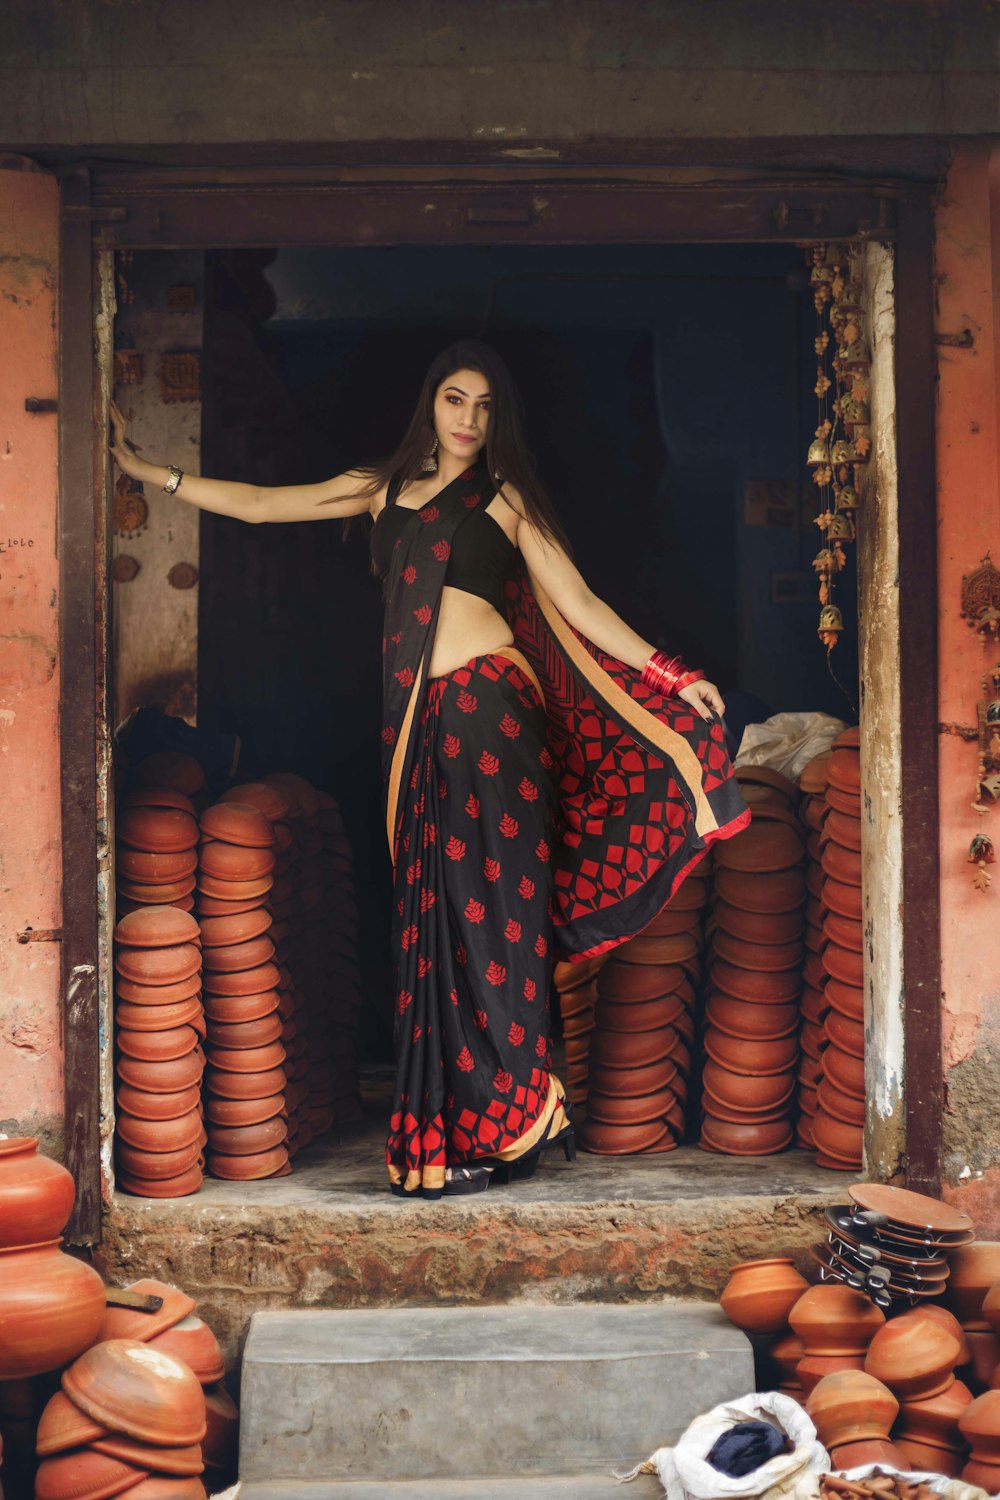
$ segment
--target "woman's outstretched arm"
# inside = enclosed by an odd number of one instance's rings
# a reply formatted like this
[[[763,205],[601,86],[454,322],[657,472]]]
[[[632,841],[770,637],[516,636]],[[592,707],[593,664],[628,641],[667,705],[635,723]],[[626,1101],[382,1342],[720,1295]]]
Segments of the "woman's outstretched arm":
[[[525,516],[521,516],[517,530],[517,542],[530,573],[541,585],[565,619],[601,649],[640,672],[654,652],[655,647],[628,626],[610,606],[593,593],[571,559],[557,541],[544,537]],[[717,687],[707,680],[698,680],[681,689],[679,694],[706,719],[723,714],[724,704]],[[511,493],[509,485],[503,493]]]
[[[348,471],[318,484],[276,487],[260,487],[241,482],[217,480],[185,473],[174,493],[178,498],[205,510],[251,523],[305,521],[330,519],[341,520],[369,512],[373,497],[357,493],[364,481],[363,476]],[[120,469],[134,479],[152,489],[160,489],[167,483],[171,470],[165,465],[152,464],[140,457],[125,438],[125,420],[119,408],[113,402],[110,411],[113,434],[111,453]]]

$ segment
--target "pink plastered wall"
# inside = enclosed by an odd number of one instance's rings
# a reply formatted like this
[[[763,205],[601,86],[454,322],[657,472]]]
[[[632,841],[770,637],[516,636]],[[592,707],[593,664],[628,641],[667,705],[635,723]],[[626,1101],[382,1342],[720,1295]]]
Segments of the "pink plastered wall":
[[[982,672],[1000,661],[1000,639],[985,641],[961,617],[961,583],[989,550],[1000,567],[1000,454],[998,317],[1000,313],[1000,151],[994,143],[972,143],[957,150],[936,215],[936,243],[938,363],[937,442],[939,541],[939,716],[943,724],[974,725]],[[943,732],[940,739],[940,806],[943,1072],[945,1087],[943,1145],[947,1193],[971,1212],[981,1235],[1000,1239],[1000,864],[994,867],[992,888],[983,893],[973,888],[974,866],[968,863],[969,842],[979,830],[991,836],[1000,852],[1000,804],[982,815],[974,811],[977,744]],[[965,349],[943,341],[970,332],[972,343]],[[901,524],[905,525],[905,496],[901,496]]]
[[[60,927],[60,833],[57,504],[57,416],[26,412],[27,397],[56,398],[58,195],[55,180],[27,164],[0,157],[0,524],[0,1132],[40,1134],[47,1149],[59,1152],[63,1130],[59,942],[18,942],[17,935],[29,928],[52,931]]]

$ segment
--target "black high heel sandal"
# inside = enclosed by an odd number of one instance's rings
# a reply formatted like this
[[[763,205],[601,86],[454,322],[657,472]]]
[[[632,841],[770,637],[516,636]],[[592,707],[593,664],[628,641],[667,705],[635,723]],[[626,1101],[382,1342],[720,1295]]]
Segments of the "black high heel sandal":
[[[576,1160],[576,1149],[572,1102],[566,1097],[560,1101],[566,1118],[566,1124],[553,1135],[548,1136],[523,1155],[511,1161],[497,1162],[494,1171],[494,1180],[498,1183],[508,1184],[512,1182],[528,1180],[534,1176],[543,1153],[552,1147],[562,1145],[566,1161],[573,1164]]]
[[[441,1193],[447,1196],[467,1195],[486,1190],[494,1178],[495,1168],[493,1163],[480,1160],[447,1169],[445,1181]]]

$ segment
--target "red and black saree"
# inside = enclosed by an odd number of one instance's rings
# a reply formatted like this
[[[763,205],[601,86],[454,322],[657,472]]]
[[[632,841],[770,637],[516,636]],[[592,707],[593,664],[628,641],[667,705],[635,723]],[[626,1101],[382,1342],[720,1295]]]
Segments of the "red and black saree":
[[[551,1071],[549,988],[554,953],[576,960],[608,950],[644,928],[714,841],[734,835],[749,819],[726,756],[721,725],[705,723],[683,700],[665,700],[643,686],[638,672],[603,653],[568,624],[522,566],[509,592],[514,645],[479,657],[440,678],[427,677],[440,601],[455,533],[476,507],[488,505],[497,490],[480,462],[406,519],[386,576],[383,757],[388,838],[394,869],[392,949],[396,978],[397,1084],[386,1152],[390,1182],[406,1191],[441,1189],[447,1167],[484,1157],[516,1160],[561,1123],[563,1089]]]

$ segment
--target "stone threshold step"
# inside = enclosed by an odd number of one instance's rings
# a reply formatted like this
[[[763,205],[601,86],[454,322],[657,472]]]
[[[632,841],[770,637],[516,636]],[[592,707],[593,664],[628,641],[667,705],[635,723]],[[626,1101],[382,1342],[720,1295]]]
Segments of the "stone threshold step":
[[[642,1475],[630,1486],[622,1487],[612,1475],[600,1477],[590,1474],[539,1477],[404,1481],[323,1481],[296,1483],[279,1481],[241,1484],[237,1500],[383,1500],[463,1500],[657,1500],[662,1494],[662,1486],[655,1475]]]

